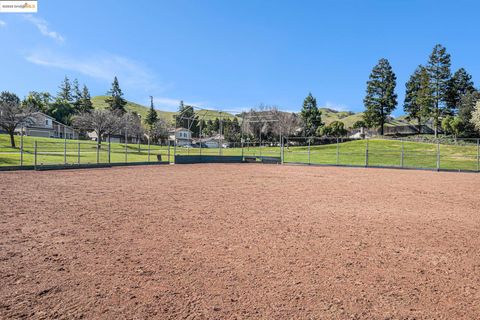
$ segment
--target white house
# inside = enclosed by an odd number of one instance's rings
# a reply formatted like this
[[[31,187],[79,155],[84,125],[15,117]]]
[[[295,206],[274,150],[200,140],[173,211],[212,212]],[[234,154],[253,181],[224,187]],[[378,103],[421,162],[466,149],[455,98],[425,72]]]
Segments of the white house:
[[[78,133],[71,127],[63,124],[57,121],[52,117],[40,112],[35,112],[26,120],[23,126],[17,127],[15,131],[19,134],[21,134],[23,130],[23,135],[30,136],[54,138],[78,139]]]
[[[184,146],[191,145],[192,143],[192,133],[189,129],[183,128],[176,128],[178,129],[170,130],[169,133],[169,140],[175,142],[176,140],[176,145],[179,146]]]

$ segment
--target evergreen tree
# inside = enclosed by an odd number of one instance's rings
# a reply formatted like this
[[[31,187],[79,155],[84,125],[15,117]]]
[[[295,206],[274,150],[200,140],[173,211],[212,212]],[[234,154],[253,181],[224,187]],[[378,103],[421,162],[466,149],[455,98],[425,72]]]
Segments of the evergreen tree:
[[[397,104],[397,96],[395,93],[396,81],[396,77],[388,60],[386,59],[380,59],[378,64],[374,67],[367,83],[367,93],[364,99],[364,103],[366,110],[364,114],[364,120],[369,127],[380,127],[380,134],[384,135],[384,126],[387,121],[388,117],[395,108]]]
[[[322,126],[323,124],[321,120],[321,112],[318,108],[316,99],[315,99],[310,92],[309,94],[304,100],[300,115],[303,121],[304,127],[304,135],[309,137],[314,136],[318,128]]]
[[[82,112],[88,112],[92,110],[93,110],[93,104],[91,100],[91,96],[88,89],[86,85],[84,85],[81,93],[80,104],[78,111],[81,113]]]
[[[183,101],[180,101],[180,103],[178,111],[176,117],[176,122],[177,128],[180,127],[186,128],[190,130],[191,130],[194,135],[199,133],[198,118],[198,117],[195,112],[193,106],[185,105]]]
[[[112,88],[106,94],[110,96],[104,101],[109,105],[109,109],[112,111],[117,112],[124,114],[126,111],[125,107],[127,103],[127,101],[123,98],[123,94],[121,89],[120,88],[118,80],[116,76],[115,76],[112,84]]]
[[[153,131],[153,129],[158,120],[158,115],[157,111],[154,109],[153,98],[151,95],[151,103],[150,108],[146,116],[145,120],[145,124],[149,126],[150,131]]]
[[[74,106],[72,105],[73,101],[72,89],[69,78],[66,75],[59,87],[60,91],[58,92],[54,102],[50,105],[47,113],[58,121],[64,124],[70,125],[71,123],[72,117],[75,112]]]
[[[447,87],[446,99],[446,103],[447,109],[449,114],[454,114],[458,111],[458,107],[461,99],[464,94],[475,91],[474,84],[472,80],[472,76],[466,72],[465,68],[461,68],[455,72],[448,82]]]
[[[414,73],[411,76],[409,80],[406,84],[406,91],[404,103],[404,110],[406,113],[409,120],[417,119],[418,129],[418,133],[421,133],[422,120],[423,122],[430,116],[433,106],[432,90],[430,86],[430,81],[427,69],[422,66],[418,66]]]
[[[77,79],[74,79],[73,84],[72,103],[74,108],[77,113],[80,112],[82,101],[82,93],[80,90],[79,83]]]
[[[446,48],[439,44],[437,44],[434,48],[430,56],[427,68],[429,73],[430,83],[432,89],[433,105],[433,110],[432,115],[434,123],[435,138],[438,136],[438,129],[440,125],[440,119],[446,112],[447,108],[446,99],[447,101],[448,83],[451,75],[450,66],[451,64],[450,59],[450,55],[446,52]]]
[[[57,98],[56,96],[57,101],[61,101],[65,103],[69,103],[73,102],[72,90],[69,78],[66,75],[64,79],[62,82],[59,87],[60,91],[57,94]]]

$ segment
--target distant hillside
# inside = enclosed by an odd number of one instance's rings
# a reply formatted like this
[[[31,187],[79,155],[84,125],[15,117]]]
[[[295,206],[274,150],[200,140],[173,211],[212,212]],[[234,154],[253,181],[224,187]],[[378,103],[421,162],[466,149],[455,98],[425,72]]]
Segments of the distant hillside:
[[[196,112],[200,119],[208,120],[222,117],[225,118],[234,118],[234,115],[227,113],[221,113],[221,115],[218,111],[210,110],[200,110]],[[149,109],[149,107],[138,104],[133,102],[127,101],[126,110],[138,113],[143,118],[145,118]],[[103,109],[107,108],[108,104],[104,101],[107,99],[107,96],[96,96],[91,98],[94,108]],[[160,118],[161,118],[168,122],[174,122],[174,117],[177,113],[177,112],[157,110],[157,112]]]
[[[328,108],[319,108],[322,112],[322,120],[325,124],[329,124],[334,121],[340,121],[344,123],[346,128],[351,128],[355,122],[360,121],[358,120],[363,120],[363,112],[354,113],[349,111],[338,111]],[[397,118],[393,119],[386,124],[386,126],[396,126],[411,125],[412,123],[407,120],[405,116],[402,116]]]

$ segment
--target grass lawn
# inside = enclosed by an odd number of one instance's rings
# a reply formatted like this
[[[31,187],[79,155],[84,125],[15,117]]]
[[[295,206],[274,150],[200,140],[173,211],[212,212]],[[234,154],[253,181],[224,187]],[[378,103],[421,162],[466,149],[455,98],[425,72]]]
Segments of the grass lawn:
[[[414,142],[393,140],[371,139],[368,143],[368,166],[374,166],[405,167],[435,169],[437,165],[437,145],[433,143]],[[23,165],[30,165],[34,164],[34,141],[37,140],[37,164],[61,164],[65,162],[70,164],[79,163],[97,163],[96,143],[92,141],[81,141],[67,140],[66,151],[66,159],[64,155],[64,140],[47,138],[24,137],[24,146]],[[305,146],[291,146],[284,149],[284,161],[292,163],[355,165],[364,166],[366,162],[366,156],[367,140],[357,140],[336,144]],[[115,163],[157,161],[157,155],[161,155],[165,162],[168,158],[173,163],[174,148],[165,146],[151,145],[149,150],[147,145],[127,144],[111,143],[110,148],[110,162]],[[479,167],[477,144],[473,143],[460,145],[440,144],[440,168],[444,169],[477,171]],[[217,148],[192,148],[176,147],[176,153],[183,155],[233,155],[256,156],[280,156],[280,147],[251,147],[223,149]],[[8,135],[0,134],[0,166],[11,166],[20,165],[20,136],[15,137],[17,148],[11,148]],[[98,153],[98,162],[106,164],[109,160],[108,143],[103,143]],[[403,164],[402,161],[402,148],[403,150]]]

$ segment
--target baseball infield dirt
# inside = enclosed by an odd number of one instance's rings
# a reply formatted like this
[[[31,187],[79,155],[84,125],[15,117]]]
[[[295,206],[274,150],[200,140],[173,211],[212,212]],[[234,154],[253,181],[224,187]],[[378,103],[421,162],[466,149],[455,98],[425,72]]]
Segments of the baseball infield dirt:
[[[263,165],[230,165],[208,164],[39,172],[16,172],[0,173],[0,318],[135,319],[431,319],[480,319],[480,175],[472,174],[375,169]]]

